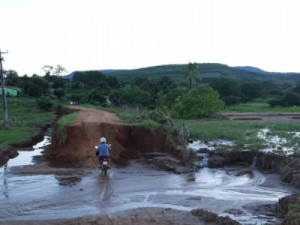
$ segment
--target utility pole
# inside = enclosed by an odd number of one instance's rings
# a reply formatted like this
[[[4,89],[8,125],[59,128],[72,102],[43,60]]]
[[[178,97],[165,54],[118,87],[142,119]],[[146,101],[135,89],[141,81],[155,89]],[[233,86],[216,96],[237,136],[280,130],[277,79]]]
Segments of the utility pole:
[[[8,112],[7,102],[6,98],[5,87],[4,76],[2,64],[2,61],[4,61],[1,54],[6,54],[9,52],[1,52],[1,49],[0,51],[0,66],[1,84],[2,91],[3,105],[3,120],[1,126],[5,129],[9,129]]]

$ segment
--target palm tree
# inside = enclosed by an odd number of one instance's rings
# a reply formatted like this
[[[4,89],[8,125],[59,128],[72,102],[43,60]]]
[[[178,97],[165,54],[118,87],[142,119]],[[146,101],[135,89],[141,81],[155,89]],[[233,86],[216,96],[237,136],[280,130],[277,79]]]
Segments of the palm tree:
[[[194,81],[195,82],[199,72],[198,71],[198,64],[196,63],[190,63],[189,62],[188,67],[186,74],[183,77],[183,79],[188,81],[189,83],[189,88],[192,89],[193,85]]]

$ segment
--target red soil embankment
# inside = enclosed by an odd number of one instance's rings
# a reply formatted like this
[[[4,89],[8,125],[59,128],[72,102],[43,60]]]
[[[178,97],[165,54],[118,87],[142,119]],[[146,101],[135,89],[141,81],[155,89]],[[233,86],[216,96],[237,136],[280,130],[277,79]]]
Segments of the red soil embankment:
[[[64,143],[59,143],[60,137],[58,137],[55,129],[53,130],[52,139],[52,143],[48,156],[56,161],[61,161],[65,163],[69,162],[73,165],[84,167],[94,167],[98,165],[97,159],[95,156],[95,146],[98,145],[100,137],[104,136],[112,146],[111,153],[110,153],[112,161],[115,165],[124,166],[128,164],[129,160],[137,158],[140,153],[159,151],[169,152],[178,157],[182,157],[181,149],[176,146],[163,130],[156,130],[154,133],[147,129],[140,127],[123,124],[120,119],[113,114],[99,110],[80,108],[76,108],[78,114],[77,119],[75,124],[67,126],[66,125],[65,132],[66,137]]]

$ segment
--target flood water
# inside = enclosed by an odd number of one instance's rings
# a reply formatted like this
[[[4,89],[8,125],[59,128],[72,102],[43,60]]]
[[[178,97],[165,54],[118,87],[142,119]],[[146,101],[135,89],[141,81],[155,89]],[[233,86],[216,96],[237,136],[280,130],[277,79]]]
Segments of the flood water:
[[[121,210],[144,207],[158,207],[179,209],[188,211],[197,208],[202,208],[223,215],[228,215],[245,225],[256,224],[276,224],[277,220],[272,213],[263,211],[266,209],[271,210],[279,199],[296,191],[292,187],[282,184],[277,174],[263,174],[251,167],[252,177],[247,174],[240,176],[236,176],[237,168],[214,169],[204,168],[195,174],[196,180],[193,182],[189,181],[187,174],[175,174],[146,168],[141,164],[133,162],[128,168],[111,168],[107,177],[103,177],[98,169],[54,169],[47,172],[43,167],[35,167],[32,161],[32,155],[41,154],[42,147],[51,141],[46,135],[44,141],[35,146],[35,151],[21,151],[19,157],[9,161],[6,167],[0,168],[0,221],[12,220],[53,219],[75,217],[99,214],[112,214]],[[20,167],[31,164],[33,169],[24,173]],[[196,142],[191,147],[197,149],[202,146],[202,142]]]

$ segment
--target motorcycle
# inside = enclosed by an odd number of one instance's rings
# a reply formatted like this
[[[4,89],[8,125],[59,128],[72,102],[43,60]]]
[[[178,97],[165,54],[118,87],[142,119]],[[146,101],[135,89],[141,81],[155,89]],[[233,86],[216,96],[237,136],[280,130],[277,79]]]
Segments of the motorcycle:
[[[108,157],[103,157],[101,160],[101,168],[102,172],[104,175],[105,177],[107,175],[107,171],[109,168],[109,161]]]
[[[109,157],[101,157],[101,159],[99,159],[99,164],[100,164],[99,168],[101,169],[103,175],[106,176],[107,174],[108,169],[110,168],[109,161]],[[98,152],[97,150],[98,146],[95,146],[96,151],[96,155],[98,158]]]

